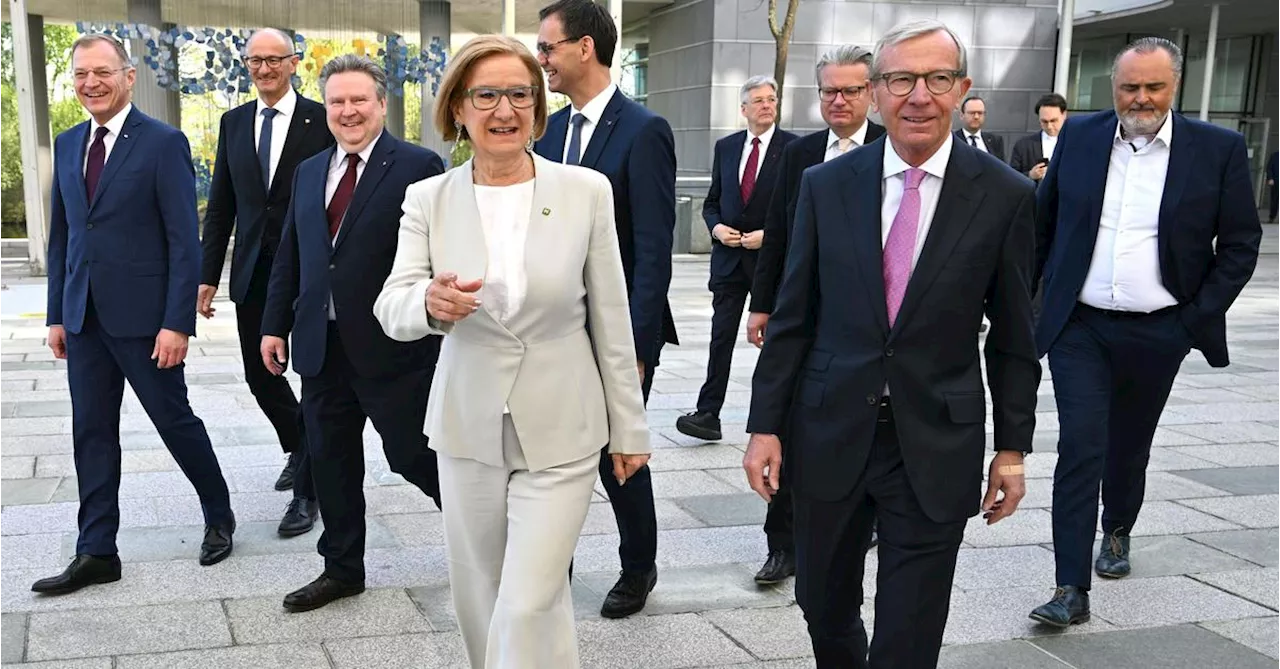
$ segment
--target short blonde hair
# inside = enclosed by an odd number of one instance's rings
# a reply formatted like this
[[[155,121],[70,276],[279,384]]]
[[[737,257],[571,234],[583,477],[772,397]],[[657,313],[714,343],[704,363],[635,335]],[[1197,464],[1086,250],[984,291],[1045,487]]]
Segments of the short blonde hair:
[[[458,141],[460,133],[455,126],[454,109],[466,99],[466,83],[476,64],[489,57],[507,54],[518,56],[530,73],[537,97],[534,108],[534,122],[531,137],[536,140],[541,137],[545,130],[548,116],[546,101],[547,95],[546,86],[541,69],[536,59],[524,44],[508,36],[491,34],[478,36],[468,41],[453,57],[447,67],[438,90],[434,116],[434,123],[437,131],[445,141]]]

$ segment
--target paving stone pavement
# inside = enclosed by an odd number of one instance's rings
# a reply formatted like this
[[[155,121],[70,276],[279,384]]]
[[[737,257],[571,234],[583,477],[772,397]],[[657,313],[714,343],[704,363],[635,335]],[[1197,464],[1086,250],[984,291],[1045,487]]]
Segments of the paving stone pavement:
[[[440,514],[388,468],[375,431],[365,431],[369,522],[368,593],[307,614],[284,614],[279,599],[320,572],[323,563],[313,550],[319,531],[282,541],[273,531],[288,498],[270,487],[284,460],[243,381],[231,304],[220,296],[216,319],[200,322],[187,365],[191,402],[210,430],[241,524],[233,557],[207,569],[195,562],[201,531],[197,499],[129,391],[122,418],[122,581],[58,598],[34,597],[29,584],[64,567],[74,548],[76,497],[65,367],[45,349],[42,316],[29,310],[40,282],[5,276],[27,306],[4,309],[0,329],[1,492],[0,531],[0,660],[5,666],[75,669],[463,667],[464,655],[450,606]],[[1229,315],[1232,367],[1212,370],[1196,352],[1184,364],[1156,440],[1141,524],[1135,530],[1133,575],[1120,582],[1096,582],[1092,622],[1058,634],[1035,627],[1025,615],[1052,594],[1053,566],[1049,513],[1057,424],[1047,368],[1041,390],[1034,455],[1029,457],[1029,496],[1016,516],[994,527],[972,522],[961,549],[940,668],[1054,669],[1097,667],[1277,667],[1278,464],[1278,335],[1276,229],[1269,227],[1259,270]],[[725,667],[782,669],[814,666],[792,583],[760,590],[750,578],[765,556],[763,505],[746,486],[740,467],[755,350],[742,341],[735,352],[722,443],[705,444],[675,432],[675,418],[692,409],[705,369],[711,312],[706,257],[677,257],[671,299],[683,345],[665,351],[649,407],[659,526],[659,582],[644,613],[622,621],[602,620],[596,612],[616,573],[618,539],[610,508],[599,489],[577,550],[574,591],[583,666],[603,669]],[[875,554],[869,556],[865,616],[873,626]]]

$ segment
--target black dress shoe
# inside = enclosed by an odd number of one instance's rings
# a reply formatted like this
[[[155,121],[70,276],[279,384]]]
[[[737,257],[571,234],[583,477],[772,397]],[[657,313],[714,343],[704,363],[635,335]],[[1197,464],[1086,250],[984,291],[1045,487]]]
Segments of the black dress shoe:
[[[1072,625],[1088,622],[1090,618],[1089,594],[1087,589],[1083,589],[1076,586],[1063,586],[1058,587],[1052,600],[1032,611],[1029,617],[1041,623],[1060,629],[1065,629]]]
[[[638,612],[643,609],[647,601],[648,594],[654,589],[657,581],[657,570],[656,566],[647,572],[629,572],[623,571],[618,581],[606,596],[601,611],[602,617],[615,619],[624,618]]]
[[[707,441],[718,441],[722,439],[721,422],[717,416],[708,412],[696,411],[677,418],[676,427],[682,434]]]
[[[286,595],[283,601],[283,606],[286,611],[295,613],[313,610],[324,606],[335,600],[360,594],[365,590],[364,582],[350,583],[338,580],[323,574],[308,585]]]
[[[795,560],[792,554],[783,550],[772,550],[766,561],[754,578],[755,582],[760,585],[770,585],[778,583],[795,574]]]
[[[36,581],[31,588],[33,592],[53,595],[68,594],[89,585],[107,583],[121,580],[121,563],[117,555],[98,556],[78,554],[61,574]]]
[[[279,491],[283,491],[292,489],[294,484],[294,475],[303,453],[299,452],[290,453],[286,465],[281,472],[274,486],[275,490]]]
[[[318,501],[297,496],[288,504],[284,515],[278,527],[278,534],[283,537],[292,537],[307,533],[312,530],[319,512]]]
[[[1095,562],[1095,571],[1100,577],[1115,579],[1122,578],[1130,574],[1131,568],[1129,559],[1130,547],[1130,537],[1108,532],[1103,538],[1101,550]]]
[[[209,566],[220,562],[231,554],[233,546],[233,535],[235,528],[235,522],[233,517],[229,525],[217,526],[206,526],[200,553],[199,560],[200,565]]]

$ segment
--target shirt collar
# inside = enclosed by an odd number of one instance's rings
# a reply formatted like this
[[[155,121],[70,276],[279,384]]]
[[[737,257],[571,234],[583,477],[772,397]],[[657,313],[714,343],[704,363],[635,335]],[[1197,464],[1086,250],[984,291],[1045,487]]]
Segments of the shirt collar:
[[[1040,132],[1042,141],[1056,142],[1058,138],[1057,136],[1050,136],[1043,130]]]
[[[616,84],[610,83],[606,88],[590,101],[580,110],[575,108],[571,110],[571,117],[573,113],[580,113],[594,126],[598,124],[609,102],[618,89]]]
[[[767,130],[759,135],[758,137],[762,146],[767,146],[770,142],[774,134],[776,128],[776,124],[771,124]],[[750,130],[746,130],[745,146],[750,147],[753,137],[757,137],[751,134]]]
[[[863,124],[850,136],[854,143],[854,147],[860,147],[864,145],[869,126],[869,121],[864,120]],[[828,134],[827,148],[830,148],[837,143],[840,138],[833,130],[829,129]]]
[[[1173,129],[1172,112],[1166,114],[1165,119],[1152,141],[1161,141],[1167,147],[1171,147]],[[1126,142],[1121,133],[1122,126],[1117,119],[1113,143]]]
[[[281,115],[287,118],[292,116],[296,107],[297,101],[297,96],[294,90],[290,87],[283,97],[274,105],[270,107],[274,109]],[[263,110],[268,107],[259,96],[257,100],[256,114],[260,116]]]
[[[969,131],[966,127],[962,131],[964,137],[967,139],[970,137],[975,137],[982,140],[982,131],[980,128],[978,131],[974,132]]]
[[[919,167],[927,173],[940,179],[945,178],[945,173],[951,153],[954,136],[949,131],[943,144],[937,151]],[[883,162],[883,178],[886,179],[903,173],[912,168],[896,152],[891,141],[886,141]]]
[[[132,110],[132,103],[128,103],[125,107],[103,125],[99,125],[96,120],[93,120],[90,135],[90,142],[98,127],[106,127],[112,137],[120,137],[126,119]]]
[[[386,136],[385,128],[379,136],[358,153],[361,164],[367,166],[374,147]],[[336,148],[333,160],[331,164],[331,169],[336,169],[340,166],[344,165],[347,159],[347,154],[339,144]]]

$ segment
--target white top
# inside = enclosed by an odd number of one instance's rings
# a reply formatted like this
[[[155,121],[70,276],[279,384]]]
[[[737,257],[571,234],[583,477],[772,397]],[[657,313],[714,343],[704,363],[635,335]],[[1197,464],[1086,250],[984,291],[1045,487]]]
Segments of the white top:
[[[769,144],[775,132],[776,125],[771,125],[765,132],[758,136],[760,140],[758,155],[755,171],[757,177],[768,149]],[[737,171],[738,177],[738,183],[741,184],[745,173],[745,169],[752,149],[752,139],[755,138],[748,129],[744,142],[744,146]]]
[[[1096,308],[1147,313],[1178,304],[1177,300],[1164,288],[1161,275],[1158,240],[1159,214],[1169,162],[1174,122],[1168,116],[1153,140],[1143,137],[1123,139],[1118,122],[1113,142],[1095,248],[1079,301]]]
[[[533,202],[535,181],[531,180],[508,186],[474,185],[477,206],[487,248],[487,266],[482,287],[477,295],[484,309],[500,323],[507,324],[520,309],[527,293],[527,277],[525,267],[525,250]]]
[[[595,128],[598,124],[609,102],[618,89],[616,84],[610,83],[603,91],[585,105],[581,110],[571,107],[570,116],[570,121],[567,125],[564,147],[561,158],[561,162],[566,161],[572,136],[573,128],[572,117],[576,114],[584,115],[585,119],[581,129],[579,163],[585,155]]]
[[[976,148],[981,151],[990,153],[986,145],[981,132],[981,128],[978,132],[973,133],[966,129],[962,130],[965,143],[974,146],[974,144],[969,143],[972,137],[976,142]]]
[[[125,107],[104,124],[108,131],[103,140],[105,150],[103,162],[105,166],[114,147],[115,142],[122,132],[124,122],[132,109],[132,104],[128,103]],[[88,149],[92,144],[98,128],[103,126],[91,119],[86,147],[84,163],[82,165],[82,173],[87,173]]]
[[[268,184],[273,182],[277,167],[280,160],[290,124],[296,107],[297,96],[290,85],[286,94],[272,107],[278,112],[272,119],[272,138],[269,154],[269,167]],[[261,135],[264,118],[262,111],[269,107],[258,97],[255,112],[254,131],[253,135],[255,156]]]
[[[340,182],[348,167],[347,154],[340,145],[336,147],[328,169],[325,191],[325,201],[326,208],[336,193]],[[364,172],[373,149],[383,135],[381,135],[359,152],[360,160],[358,161],[356,173],[357,185]],[[336,309],[331,293],[329,301],[329,320],[336,320]],[[345,223],[345,215],[339,225],[338,232]],[[331,244],[336,243],[337,233],[331,240]]]
[[[912,272],[920,256],[936,211],[954,139],[953,133],[948,132],[943,145],[919,167],[927,173],[919,187],[921,209],[914,253],[912,257]],[[905,172],[912,167],[899,156],[890,141],[886,141],[883,162],[882,199],[881,219],[882,247],[886,242],[903,197],[905,182]],[[883,394],[890,395],[887,382]]]
[[[1042,130],[1041,134],[1041,138],[1043,158],[1047,160],[1051,160],[1057,143],[1058,137],[1056,136],[1050,136]]]
[[[827,141],[827,148],[824,157],[824,162],[829,161],[836,157],[843,155],[839,148],[838,142],[840,138],[834,131],[829,129]],[[864,145],[869,125],[865,119],[863,123],[850,137],[852,144],[847,151],[851,151]]]

